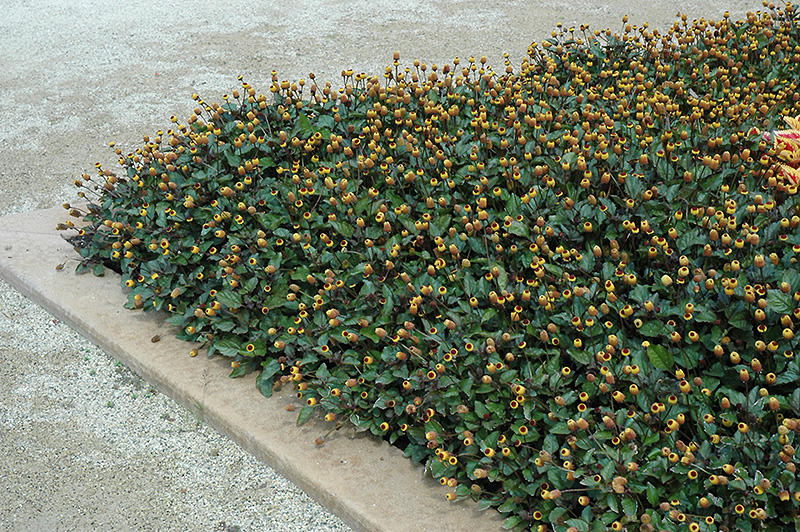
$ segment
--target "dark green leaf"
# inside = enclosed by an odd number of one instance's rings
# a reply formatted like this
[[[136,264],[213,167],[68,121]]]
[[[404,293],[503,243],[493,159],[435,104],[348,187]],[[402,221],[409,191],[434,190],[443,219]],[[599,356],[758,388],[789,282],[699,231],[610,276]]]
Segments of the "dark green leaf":
[[[349,238],[353,235],[354,231],[354,225],[346,222],[340,221],[332,221],[331,224],[335,228],[337,232],[345,238]]]
[[[560,507],[556,507],[550,512],[549,517],[549,522],[556,525],[559,521],[567,512],[566,508]]]
[[[501,505],[496,509],[502,514],[508,514],[514,512],[518,508],[518,504],[512,499],[514,498],[509,498]]]
[[[314,406],[304,406],[301,410],[297,418],[296,425],[299,426],[306,422],[309,417],[314,410]]]
[[[691,246],[705,244],[707,239],[707,234],[703,235],[699,230],[685,231],[677,238],[677,248],[683,250],[688,253]]]
[[[591,361],[592,357],[588,350],[574,349],[569,349],[568,352],[571,358],[580,364],[584,365],[588,365]]]
[[[616,514],[620,514],[619,501],[617,496],[609,493],[606,498],[606,501],[610,510]]]
[[[628,197],[633,199],[637,199],[641,193],[642,187],[641,182],[634,174],[629,174],[625,180],[625,189]]]
[[[612,461],[608,460],[605,464],[602,469],[600,473],[601,476],[605,482],[610,482],[614,475],[616,470],[616,464]]]
[[[664,347],[660,345],[650,345],[647,349],[648,358],[653,366],[659,369],[666,370],[671,369],[674,364],[674,360],[672,354]]]
[[[365,327],[367,328],[362,328],[359,332],[360,335],[370,339],[375,343],[380,343],[380,338],[376,333],[374,327]]]
[[[576,528],[580,532],[588,532],[590,529],[588,523],[582,519],[569,519],[565,521],[568,526]]]
[[[228,337],[219,339],[214,343],[215,349],[225,356],[232,357],[237,356],[242,346],[242,341],[232,335]]]
[[[652,320],[643,324],[638,330],[641,335],[649,337],[657,337],[666,338],[668,335],[668,331],[665,325],[661,322],[657,320]]]
[[[768,304],[767,309],[771,310],[780,314],[790,314],[795,308],[795,304],[792,295],[789,293],[784,293],[776,289],[767,290],[767,295],[766,299]]]
[[[507,229],[509,233],[527,238],[530,234],[528,226],[514,220]]]
[[[215,299],[226,308],[231,308],[235,309],[241,307],[242,303],[242,299],[239,293],[230,290],[221,290],[215,295]]]
[[[292,280],[299,281],[305,281],[310,274],[310,269],[306,266],[301,266],[292,272],[290,276]]]
[[[280,370],[280,365],[276,359],[271,359],[263,363],[262,362],[263,369],[256,379],[256,385],[263,396],[268,398],[272,396],[273,392],[273,387],[275,380],[275,376]]]
[[[494,309],[487,309],[485,310],[484,310],[481,316],[481,323],[485,323],[493,318],[497,315],[497,311]]]
[[[229,375],[229,378],[236,378],[247,374],[250,370],[250,365],[243,363],[237,367],[233,368]]]
[[[484,498],[478,501],[478,510],[480,511],[484,511],[488,509],[493,507],[494,504],[492,500]]]
[[[233,330],[236,326],[235,322],[231,320],[220,320],[215,323],[215,327],[222,331],[229,332]]]
[[[790,292],[794,293],[800,289],[800,274],[797,270],[791,269],[786,269],[783,274],[781,281],[790,284]]]
[[[800,380],[800,368],[798,368],[798,364],[795,363],[786,367],[784,371],[779,374],[776,379],[775,384],[779,385],[792,383],[796,385]]]
[[[308,137],[314,134],[314,129],[311,125],[310,121],[307,115],[301,112],[299,115],[298,119],[300,127],[300,132],[304,135],[302,136]]]
[[[568,426],[566,422],[560,422],[550,427],[550,433],[555,434],[569,434],[571,431]]]
[[[795,411],[800,410],[800,388],[796,388],[792,393],[791,402],[792,407]]]
[[[649,503],[654,506],[658,504],[661,499],[661,495],[657,489],[650,483],[648,483],[646,489],[647,498]]]
[[[632,517],[635,517],[637,513],[637,505],[636,500],[630,497],[625,497],[627,498],[622,499],[622,507],[625,514]]]

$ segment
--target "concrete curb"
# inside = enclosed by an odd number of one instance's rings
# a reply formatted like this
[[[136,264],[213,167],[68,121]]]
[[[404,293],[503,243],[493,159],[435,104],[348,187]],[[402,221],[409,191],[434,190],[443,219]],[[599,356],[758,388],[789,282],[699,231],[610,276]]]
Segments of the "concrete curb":
[[[125,297],[121,289],[119,276],[110,271],[104,278],[73,274],[78,255],[54,227],[68,217],[64,209],[58,208],[3,216],[0,220],[0,278],[59,318],[177,402],[195,412],[216,429],[293,482],[358,532],[425,532],[500,531],[503,520],[495,511],[480,512],[472,502],[447,503],[443,488],[390,444],[345,428],[327,437],[324,445],[316,446],[313,440],[329,431],[329,424],[313,418],[301,427],[295,425],[296,413],[286,413],[285,405],[297,402],[291,390],[284,390],[267,400],[255,389],[255,376],[228,380],[229,368],[221,358],[188,357],[189,345],[174,338],[174,329],[163,321],[164,315],[123,309]],[[156,343],[150,340],[158,334],[162,339]],[[56,266],[66,262],[61,271]]]

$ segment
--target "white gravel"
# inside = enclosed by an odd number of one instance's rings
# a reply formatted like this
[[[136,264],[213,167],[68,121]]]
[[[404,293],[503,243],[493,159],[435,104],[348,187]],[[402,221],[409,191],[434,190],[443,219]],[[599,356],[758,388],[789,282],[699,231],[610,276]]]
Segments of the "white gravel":
[[[37,306],[0,281],[0,380],[3,384],[0,400],[0,531],[65,530],[150,530],[343,532],[351,530],[288,481],[203,423],[201,419],[175,403]]]

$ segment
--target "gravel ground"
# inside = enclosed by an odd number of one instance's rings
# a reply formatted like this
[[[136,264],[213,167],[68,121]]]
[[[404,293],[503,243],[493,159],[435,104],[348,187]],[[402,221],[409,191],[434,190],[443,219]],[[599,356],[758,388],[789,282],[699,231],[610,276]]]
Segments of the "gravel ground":
[[[717,18],[727,9],[737,18],[762,4],[751,0],[607,1],[588,3],[571,0],[404,0],[289,0],[285,2],[193,0],[21,0],[3,5],[0,40],[0,214],[45,208],[76,199],[71,182],[99,161],[110,168],[115,158],[106,145],[112,140],[126,151],[136,147],[142,137],[168,125],[171,114],[185,119],[195,104],[189,97],[195,91],[210,102],[236,87],[237,75],[266,92],[272,68],[284,79],[296,80],[315,71],[318,80],[336,80],[344,67],[380,75],[396,49],[403,59],[443,63],[456,56],[487,55],[492,65],[502,65],[504,51],[517,66],[531,41],[547,37],[557,23],[619,28],[622,15],[629,14],[631,23],[666,28],[679,10],[694,18]],[[292,485],[161,394],[4,283],[0,282],[0,487],[0,530],[64,530],[345,531],[347,527]]]
[[[37,306],[0,281],[0,380],[4,389],[0,397],[0,444],[3,448],[0,471],[0,529],[10,531],[85,530],[163,530],[340,532],[351,530],[296,487],[203,423],[203,419],[184,409]]]

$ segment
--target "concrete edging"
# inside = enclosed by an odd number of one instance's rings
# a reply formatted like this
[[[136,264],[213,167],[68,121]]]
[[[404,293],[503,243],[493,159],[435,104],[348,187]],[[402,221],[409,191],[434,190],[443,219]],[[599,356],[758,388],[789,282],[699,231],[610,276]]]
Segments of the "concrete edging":
[[[254,375],[238,379],[227,379],[229,368],[221,358],[189,357],[190,344],[174,339],[174,329],[163,321],[163,315],[125,310],[119,276],[110,271],[104,278],[73,274],[78,255],[54,228],[69,217],[61,207],[0,217],[0,277],[183,406],[197,413],[200,407],[205,421],[293,482],[355,530],[367,532],[490,532],[502,530],[503,519],[494,511],[481,512],[471,500],[453,504],[444,499],[444,489],[392,445],[346,428],[330,435],[322,446],[315,446],[314,439],[327,433],[331,425],[313,418],[300,427],[295,426],[296,413],[286,413],[285,405],[298,402],[291,390],[284,390],[267,400],[256,389]],[[162,337],[157,343],[150,341],[156,334]],[[66,261],[61,270],[55,268]]]

